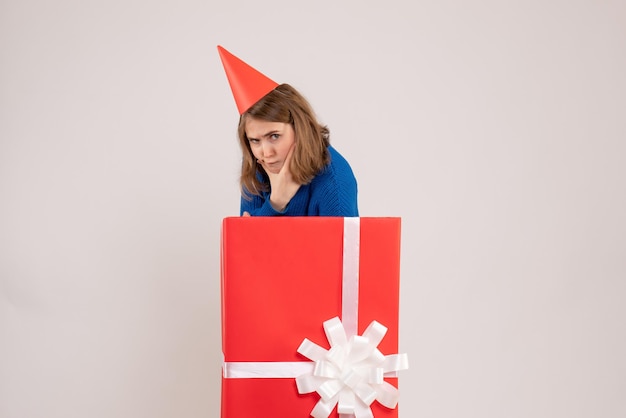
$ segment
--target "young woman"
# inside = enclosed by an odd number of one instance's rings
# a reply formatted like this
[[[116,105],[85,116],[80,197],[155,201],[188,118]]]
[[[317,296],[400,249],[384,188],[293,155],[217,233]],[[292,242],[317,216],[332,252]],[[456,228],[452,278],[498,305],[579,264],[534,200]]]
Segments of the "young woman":
[[[240,181],[242,194],[240,210],[241,215],[262,216],[358,216],[357,191],[357,182],[349,164],[329,143],[329,129],[318,122],[309,103],[298,91],[288,84],[276,84],[218,46],[241,116],[238,128],[238,136],[243,155]],[[259,91],[241,93],[247,83]],[[265,87],[258,89],[265,82]]]

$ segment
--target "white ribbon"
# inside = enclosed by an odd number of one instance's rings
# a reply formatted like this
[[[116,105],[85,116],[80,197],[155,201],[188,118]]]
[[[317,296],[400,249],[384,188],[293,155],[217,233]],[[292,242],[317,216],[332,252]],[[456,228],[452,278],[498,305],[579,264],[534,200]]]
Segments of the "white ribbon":
[[[336,405],[340,418],[374,418],[370,406],[375,400],[389,408],[395,408],[398,400],[398,390],[382,378],[396,376],[396,371],[408,369],[408,358],[406,354],[384,355],[376,348],[388,329],[376,321],[372,322],[361,336],[357,335],[358,320],[360,233],[360,217],[344,218],[342,297],[342,321],[336,317],[324,322],[323,326],[331,348],[327,350],[305,338],[297,351],[313,362],[223,362],[223,374],[225,378],[295,378],[299,394],[316,392],[322,397],[311,412],[313,418],[327,418]]]
[[[344,218],[343,260],[342,293],[342,319],[347,336],[349,337],[357,334],[358,318],[359,272],[360,246],[360,218],[356,217]]]
[[[269,377],[276,378],[295,378],[304,373],[313,373],[314,363],[310,362],[224,362],[223,369],[223,374],[225,378],[265,378]]]
[[[392,409],[396,407],[399,395],[396,387],[382,380],[398,371],[408,369],[408,358],[407,354],[384,355],[376,348],[388,330],[386,327],[374,320],[361,336],[355,335],[348,338],[341,321],[336,317],[324,322],[323,326],[331,348],[327,350],[305,338],[297,351],[314,362],[315,366],[312,372],[308,372],[295,378],[299,394],[317,392],[321,398],[309,415],[315,418],[327,418],[336,405],[340,417],[368,418],[373,416],[370,406],[375,400],[384,406]]]

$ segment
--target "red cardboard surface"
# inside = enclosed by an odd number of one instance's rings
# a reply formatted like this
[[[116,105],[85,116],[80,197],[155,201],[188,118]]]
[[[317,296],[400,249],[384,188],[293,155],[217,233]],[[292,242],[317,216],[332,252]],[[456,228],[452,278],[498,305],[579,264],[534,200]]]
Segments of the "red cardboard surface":
[[[303,339],[307,338],[325,348],[330,348],[322,326],[324,321],[336,316],[341,317],[341,299],[343,259],[343,218],[320,217],[234,217],[224,219],[222,227],[222,346],[225,362],[279,362],[310,361],[296,351]],[[398,330],[400,218],[360,218],[359,296],[358,333],[362,333],[373,319],[388,327],[388,332],[377,348],[384,354],[398,353]],[[307,417],[319,398],[317,393],[298,395],[294,379],[260,378],[222,378],[222,418]],[[397,417],[397,409],[390,410],[374,402],[372,409],[376,417]],[[397,386],[397,378],[386,380]],[[336,411],[330,416],[337,417]]]

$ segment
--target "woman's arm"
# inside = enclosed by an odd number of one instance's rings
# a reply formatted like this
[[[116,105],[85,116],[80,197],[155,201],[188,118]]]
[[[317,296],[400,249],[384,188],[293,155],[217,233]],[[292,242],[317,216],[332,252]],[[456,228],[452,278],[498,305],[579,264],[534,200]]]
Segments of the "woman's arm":
[[[240,215],[244,217],[244,213],[247,213],[251,216],[278,216],[284,214],[275,210],[270,203],[269,199],[265,199],[261,196],[256,195],[252,195],[250,200],[246,199],[243,195],[241,198],[240,209]]]
[[[331,155],[331,162],[326,168],[314,181],[315,185],[312,199],[316,199],[317,215],[322,216],[330,216],[353,217],[359,216],[358,205],[358,187],[356,179],[352,170],[348,162],[333,148],[329,147]]]

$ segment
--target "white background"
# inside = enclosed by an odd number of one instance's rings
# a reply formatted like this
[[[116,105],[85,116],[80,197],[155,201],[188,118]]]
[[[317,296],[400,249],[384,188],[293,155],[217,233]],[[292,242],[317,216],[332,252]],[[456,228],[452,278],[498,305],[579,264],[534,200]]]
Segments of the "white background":
[[[215,46],[220,44],[278,82],[288,82],[302,91],[331,130],[331,142],[350,160],[359,182],[361,216],[402,216],[401,351],[409,353],[412,369],[401,374],[401,417],[560,418],[626,416],[626,5],[622,0],[436,1],[261,1],[127,0],[85,1],[1,0],[0,9],[0,418],[218,417],[220,368],[219,237],[222,217],[239,214],[237,178],[240,156],[236,141],[237,112]]]

